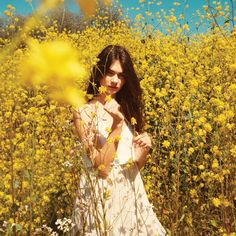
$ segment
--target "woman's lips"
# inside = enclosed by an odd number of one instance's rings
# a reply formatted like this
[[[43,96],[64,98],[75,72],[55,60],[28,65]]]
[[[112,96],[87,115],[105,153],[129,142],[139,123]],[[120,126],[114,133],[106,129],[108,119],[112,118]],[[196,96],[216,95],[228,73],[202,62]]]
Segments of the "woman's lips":
[[[110,90],[114,90],[114,91],[118,89],[117,87],[113,86],[108,86],[109,91]]]

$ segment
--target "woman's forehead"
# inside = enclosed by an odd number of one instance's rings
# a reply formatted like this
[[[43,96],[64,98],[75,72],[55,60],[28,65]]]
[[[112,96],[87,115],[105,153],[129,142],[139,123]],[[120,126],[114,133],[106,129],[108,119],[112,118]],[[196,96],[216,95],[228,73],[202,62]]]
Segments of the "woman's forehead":
[[[114,60],[110,66],[109,69],[117,73],[123,73],[123,69],[121,64],[119,60]]]

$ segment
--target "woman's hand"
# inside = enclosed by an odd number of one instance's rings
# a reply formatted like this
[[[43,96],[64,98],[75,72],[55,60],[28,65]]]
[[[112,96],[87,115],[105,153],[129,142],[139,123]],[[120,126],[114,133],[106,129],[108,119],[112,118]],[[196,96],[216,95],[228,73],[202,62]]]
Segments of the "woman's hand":
[[[145,132],[146,133],[143,133],[134,137],[133,141],[135,146],[145,149],[147,151],[149,151],[150,150],[152,145],[151,143],[151,139],[149,135]]]
[[[144,165],[146,160],[146,156],[147,156],[152,146],[151,141],[151,139],[149,135],[145,132],[145,133],[140,134],[133,138],[134,145],[135,151],[135,159],[138,165],[139,169],[141,169]]]
[[[113,123],[112,127],[114,128],[118,125],[123,123],[124,119],[124,115],[122,113],[120,109],[121,108],[120,106],[115,99],[113,99],[110,101],[105,103],[104,108],[104,110],[108,112],[111,115],[113,119]]]

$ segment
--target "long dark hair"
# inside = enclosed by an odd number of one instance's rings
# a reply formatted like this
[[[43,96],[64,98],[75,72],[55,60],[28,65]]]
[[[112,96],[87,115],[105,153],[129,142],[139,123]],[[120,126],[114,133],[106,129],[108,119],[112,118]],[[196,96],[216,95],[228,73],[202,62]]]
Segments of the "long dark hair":
[[[130,55],[126,49],[120,46],[116,45],[110,45],[105,48],[102,51],[98,56],[98,60],[97,65],[93,67],[89,83],[87,90],[87,94],[97,95],[100,84],[99,82],[102,77],[106,75],[111,65],[115,60],[119,60],[122,67],[125,78],[125,83],[120,91],[116,95],[116,100],[120,105],[124,114],[126,119],[130,122],[132,117],[136,118],[137,123],[135,126],[135,130],[138,132],[142,131],[143,125],[143,118],[142,114],[143,110],[142,99],[142,91],[140,85],[139,80],[136,74]]]

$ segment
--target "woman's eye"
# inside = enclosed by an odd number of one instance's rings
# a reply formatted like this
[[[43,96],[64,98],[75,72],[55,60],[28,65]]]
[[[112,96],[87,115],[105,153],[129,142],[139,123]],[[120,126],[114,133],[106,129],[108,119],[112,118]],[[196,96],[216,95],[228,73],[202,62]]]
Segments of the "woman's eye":
[[[119,77],[119,79],[124,79],[125,78],[123,74],[121,74],[117,77]]]
[[[111,71],[108,71],[107,74],[109,76],[113,76],[115,74]]]

